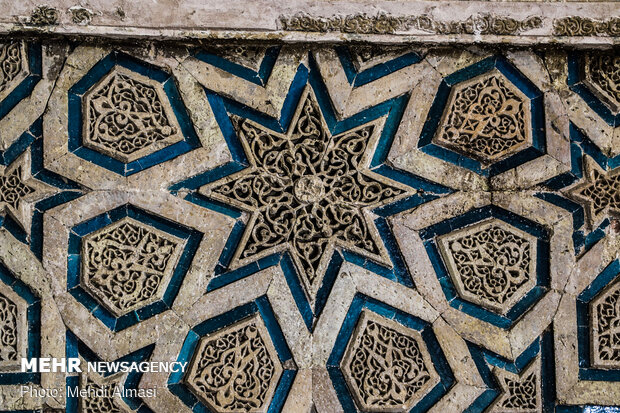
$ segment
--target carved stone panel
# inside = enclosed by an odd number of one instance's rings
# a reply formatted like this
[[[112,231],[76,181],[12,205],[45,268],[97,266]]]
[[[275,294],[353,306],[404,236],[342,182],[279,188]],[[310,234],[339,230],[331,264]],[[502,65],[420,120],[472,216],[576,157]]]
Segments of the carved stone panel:
[[[532,288],[536,285],[536,238],[498,219],[491,219],[445,235],[438,238],[438,246],[451,278],[459,295],[465,299],[497,313],[504,314]]]
[[[185,244],[184,240],[128,217],[84,237],[82,247],[82,271],[81,280],[83,287],[117,317],[161,299],[170,280]]]
[[[620,369],[620,281],[616,280],[600,293],[590,304],[591,353],[592,363],[595,367]]]
[[[128,413],[134,411],[120,398],[120,390],[123,388],[120,382],[125,374],[117,373],[104,378],[95,373],[88,373],[84,372],[80,374],[79,385],[79,389],[85,393],[87,397],[79,397],[79,403],[80,413]]]
[[[538,413],[543,412],[541,382],[541,365],[540,358],[538,357],[518,374],[495,367],[493,370],[502,393],[494,402],[491,408],[487,410],[490,413]]]
[[[161,84],[140,74],[121,66],[117,65],[83,96],[83,142],[84,146],[101,152],[122,162],[127,163],[155,152],[164,147],[183,140],[181,130]]]
[[[586,55],[585,64],[585,82],[596,95],[604,102],[608,105],[612,112],[616,113],[620,112],[620,54],[609,52],[597,52]]]
[[[233,118],[235,129],[246,151],[252,167],[202,188],[204,194],[252,213],[249,223],[233,259],[232,266],[239,266],[285,249],[291,254],[308,297],[313,302],[335,246],[340,246],[382,263],[390,263],[375,226],[367,211],[370,207],[377,207],[405,194],[405,187],[391,180],[369,171],[368,165],[380,133],[380,126],[376,123],[368,123],[335,136],[330,133],[313,92],[308,86],[303,94],[289,130],[286,134],[274,132],[255,122],[237,117]]]
[[[363,310],[355,330],[349,342],[341,367],[346,381],[359,409],[366,412],[407,412],[426,395],[441,379],[435,370],[428,351],[420,333],[368,310]]]
[[[185,379],[188,386],[209,408],[218,413],[229,413],[244,412],[263,413],[267,411],[283,370],[275,348],[267,330],[260,316],[254,315],[202,338],[196,350]]]
[[[436,144],[466,155],[488,165],[509,157],[532,144],[531,117],[528,98],[496,69],[453,86],[439,127],[433,139]]]
[[[596,226],[607,217],[611,217],[620,215],[620,167],[606,171],[593,159],[587,155],[583,157],[583,178],[572,186],[566,189],[567,195],[584,206],[590,226]]]
[[[4,100],[29,74],[29,68],[28,57],[26,49],[26,43],[19,40],[0,44],[0,101]]]
[[[17,294],[8,286],[0,281],[0,370],[11,370],[19,366],[22,357],[26,357],[27,347],[27,336],[28,332],[27,315],[28,307],[26,301]]]

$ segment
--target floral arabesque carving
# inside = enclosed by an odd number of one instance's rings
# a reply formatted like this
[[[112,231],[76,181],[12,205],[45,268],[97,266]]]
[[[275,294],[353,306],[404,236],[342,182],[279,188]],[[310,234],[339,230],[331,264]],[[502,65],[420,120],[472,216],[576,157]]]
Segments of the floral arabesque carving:
[[[502,392],[487,411],[490,413],[537,413],[543,411],[540,372],[541,366],[540,357],[536,357],[521,373],[514,373],[495,367],[493,370]]]
[[[419,332],[364,309],[341,364],[345,379],[361,411],[374,412],[383,412],[408,411],[440,381],[439,377],[433,366],[425,344]]]
[[[389,259],[368,210],[394,200],[406,194],[406,187],[372,172],[368,168],[381,128],[378,120],[332,137],[309,86],[304,93],[287,135],[273,132],[254,122],[238,118],[233,119],[235,129],[245,149],[251,166],[237,174],[221,179],[200,189],[203,194],[252,213],[243,236],[232,260],[231,267],[237,267],[276,252],[287,250],[291,255],[310,300],[314,300],[334,247],[339,246],[349,249],[383,264],[390,264]]]
[[[598,97],[609,106],[612,111],[616,113],[620,111],[620,54],[600,52],[587,55],[585,61],[585,81]]]
[[[532,143],[528,98],[495,69],[489,72],[454,86],[452,90],[439,127],[433,139],[436,144],[449,148],[478,160],[485,164],[491,164],[514,154]]]
[[[191,390],[214,411],[221,413],[246,412],[266,412],[268,408],[283,370],[276,351],[267,330],[259,316],[255,315],[201,339],[190,366],[185,380]]]
[[[26,45],[24,42],[15,41],[1,44],[0,45],[0,100],[4,99],[14,90],[17,85],[28,76],[29,72],[28,56],[26,50]]]
[[[475,225],[438,237],[438,246],[447,268],[459,294],[465,299],[496,312],[505,313],[536,284],[535,264],[536,260],[536,238],[497,219],[492,219]]]
[[[617,216],[620,212],[620,167],[605,172],[596,161],[585,154],[583,158],[583,178],[572,186],[566,189],[566,195],[583,205],[588,219],[588,223],[590,227],[595,227],[599,224],[607,217]]]
[[[123,162],[127,163],[155,152],[164,147],[183,140],[181,129],[171,108],[167,97],[159,83],[121,66],[117,65],[98,83],[89,90],[83,97],[84,112],[83,141],[84,146],[97,150]]]
[[[82,249],[82,284],[92,294],[110,311],[117,317],[160,299],[168,284],[185,244],[184,240],[137,221],[132,218],[126,217],[115,223],[86,236],[83,240]]]
[[[620,282],[614,281],[597,297],[591,302],[590,307],[591,349],[592,363],[595,367],[620,369]]]
[[[620,18],[612,18],[608,20],[601,21],[583,17],[573,16],[554,20],[553,24],[554,34],[557,36],[607,36],[616,37],[620,35]]]
[[[0,293],[0,362],[13,361],[17,360],[18,354],[18,321],[17,306],[6,296]]]

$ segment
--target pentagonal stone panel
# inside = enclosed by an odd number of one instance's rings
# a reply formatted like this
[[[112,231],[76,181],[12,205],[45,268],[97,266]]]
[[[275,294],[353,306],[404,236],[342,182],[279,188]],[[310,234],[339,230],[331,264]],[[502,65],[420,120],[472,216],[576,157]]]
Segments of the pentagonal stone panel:
[[[492,219],[447,234],[438,238],[438,246],[446,266],[459,295],[466,300],[500,314],[504,314],[536,285],[536,238],[498,219]]]
[[[341,364],[341,370],[360,410],[367,412],[407,412],[424,397],[440,380],[421,335],[418,331],[409,328],[364,309],[361,315],[356,328],[349,342],[346,353]]]
[[[183,139],[180,127],[161,84],[117,64],[100,82],[95,85],[84,95],[83,102],[84,123],[83,128],[83,145],[123,162],[127,163],[148,155]]]
[[[602,53],[597,53],[587,54],[585,61],[585,82],[588,86],[597,96],[602,101],[615,113],[620,112],[620,55],[613,53]]]
[[[128,217],[84,237],[82,247],[82,286],[117,317],[152,303],[162,298],[185,244],[184,240]]]
[[[29,74],[29,70],[28,57],[26,49],[26,44],[23,42],[9,42],[0,44],[0,101],[6,98]]]
[[[257,314],[203,338],[199,343],[185,380],[190,389],[213,411],[224,413],[249,412],[267,412],[283,370],[276,351],[265,325]]]
[[[531,116],[528,98],[501,73],[496,68],[488,72],[453,86],[439,127],[433,139],[434,143],[463,154],[486,164],[491,164],[506,158],[532,145]]]
[[[591,346],[592,362],[593,366],[601,368],[612,368],[616,369],[620,368],[620,281],[615,281],[600,293],[590,304],[590,316]]]

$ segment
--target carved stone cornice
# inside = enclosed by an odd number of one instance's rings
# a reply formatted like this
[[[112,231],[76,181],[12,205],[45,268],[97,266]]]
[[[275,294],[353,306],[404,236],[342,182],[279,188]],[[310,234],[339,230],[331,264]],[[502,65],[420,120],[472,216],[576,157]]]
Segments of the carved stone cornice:
[[[557,36],[608,36],[615,37],[620,36],[620,18],[614,18],[603,21],[594,20],[587,18],[575,16],[576,17],[567,17],[560,19],[556,19],[553,24],[554,34]]]
[[[312,16],[305,13],[300,13],[291,17],[281,16],[279,20],[283,30],[321,33],[336,32],[362,34],[393,34],[400,31],[406,31],[410,29],[414,29],[437,34],[470,34],[515,35],[521,32],[541,27],[543,19],[537,16],[529,17],[523,20],[518,20],[513,18],[488,14],[479,14],[460,21],[439,21],[428,15],[401,17],[394,17],[381,12],[373,17],[364,13],[352,15],[328,17],[330,18]]]

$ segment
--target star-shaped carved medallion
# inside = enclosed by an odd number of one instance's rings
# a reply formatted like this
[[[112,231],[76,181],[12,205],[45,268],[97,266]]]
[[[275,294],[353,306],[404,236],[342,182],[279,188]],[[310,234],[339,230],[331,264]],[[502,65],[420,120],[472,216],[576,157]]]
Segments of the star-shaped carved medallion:
[[[610,171],[606,171],[600,167],[596,161],[585,154],[584,158],[584,178],[577,183],[566,190],[567,195],[584,206],[591,227],[595,227],[599,225],[604,218],[613,214],[615,215],[620,214],[620,168],[616,168]]]
[[[10,164],[8,167],[0,166],[0,214],[8,212],[27,233],[30,234],[32,215],[35,203],[50,196],[59,190],[35,178],[31,174],[31,158],[30,149],[28,149]]]
[[[501,389],[501,393],[491,406],[486,411],[490,412],[505,413],[534,413],[542,411],[542,397],[540,373],[541,364],[539,357],[534,360],[519,374],[507,371],[497,367],[492,368]]]
[[[250,166],[246,169],[201,188],[202,194],[252,213],[246,228],[231,262],[232,269],[277,252],[287,250],[291,255],[309,299],[313,303],[334,248],[338,246],[389,266],[390,260],[369,210],[407,195],[408,187],[370,171],[369,166],[386,118],[380,118],[333,136],[329,129],[312,90],[308,85],[303,93],[288,131],[284,134],[272,131],[255,122],[234,116],[232,122],[246,153]]]

